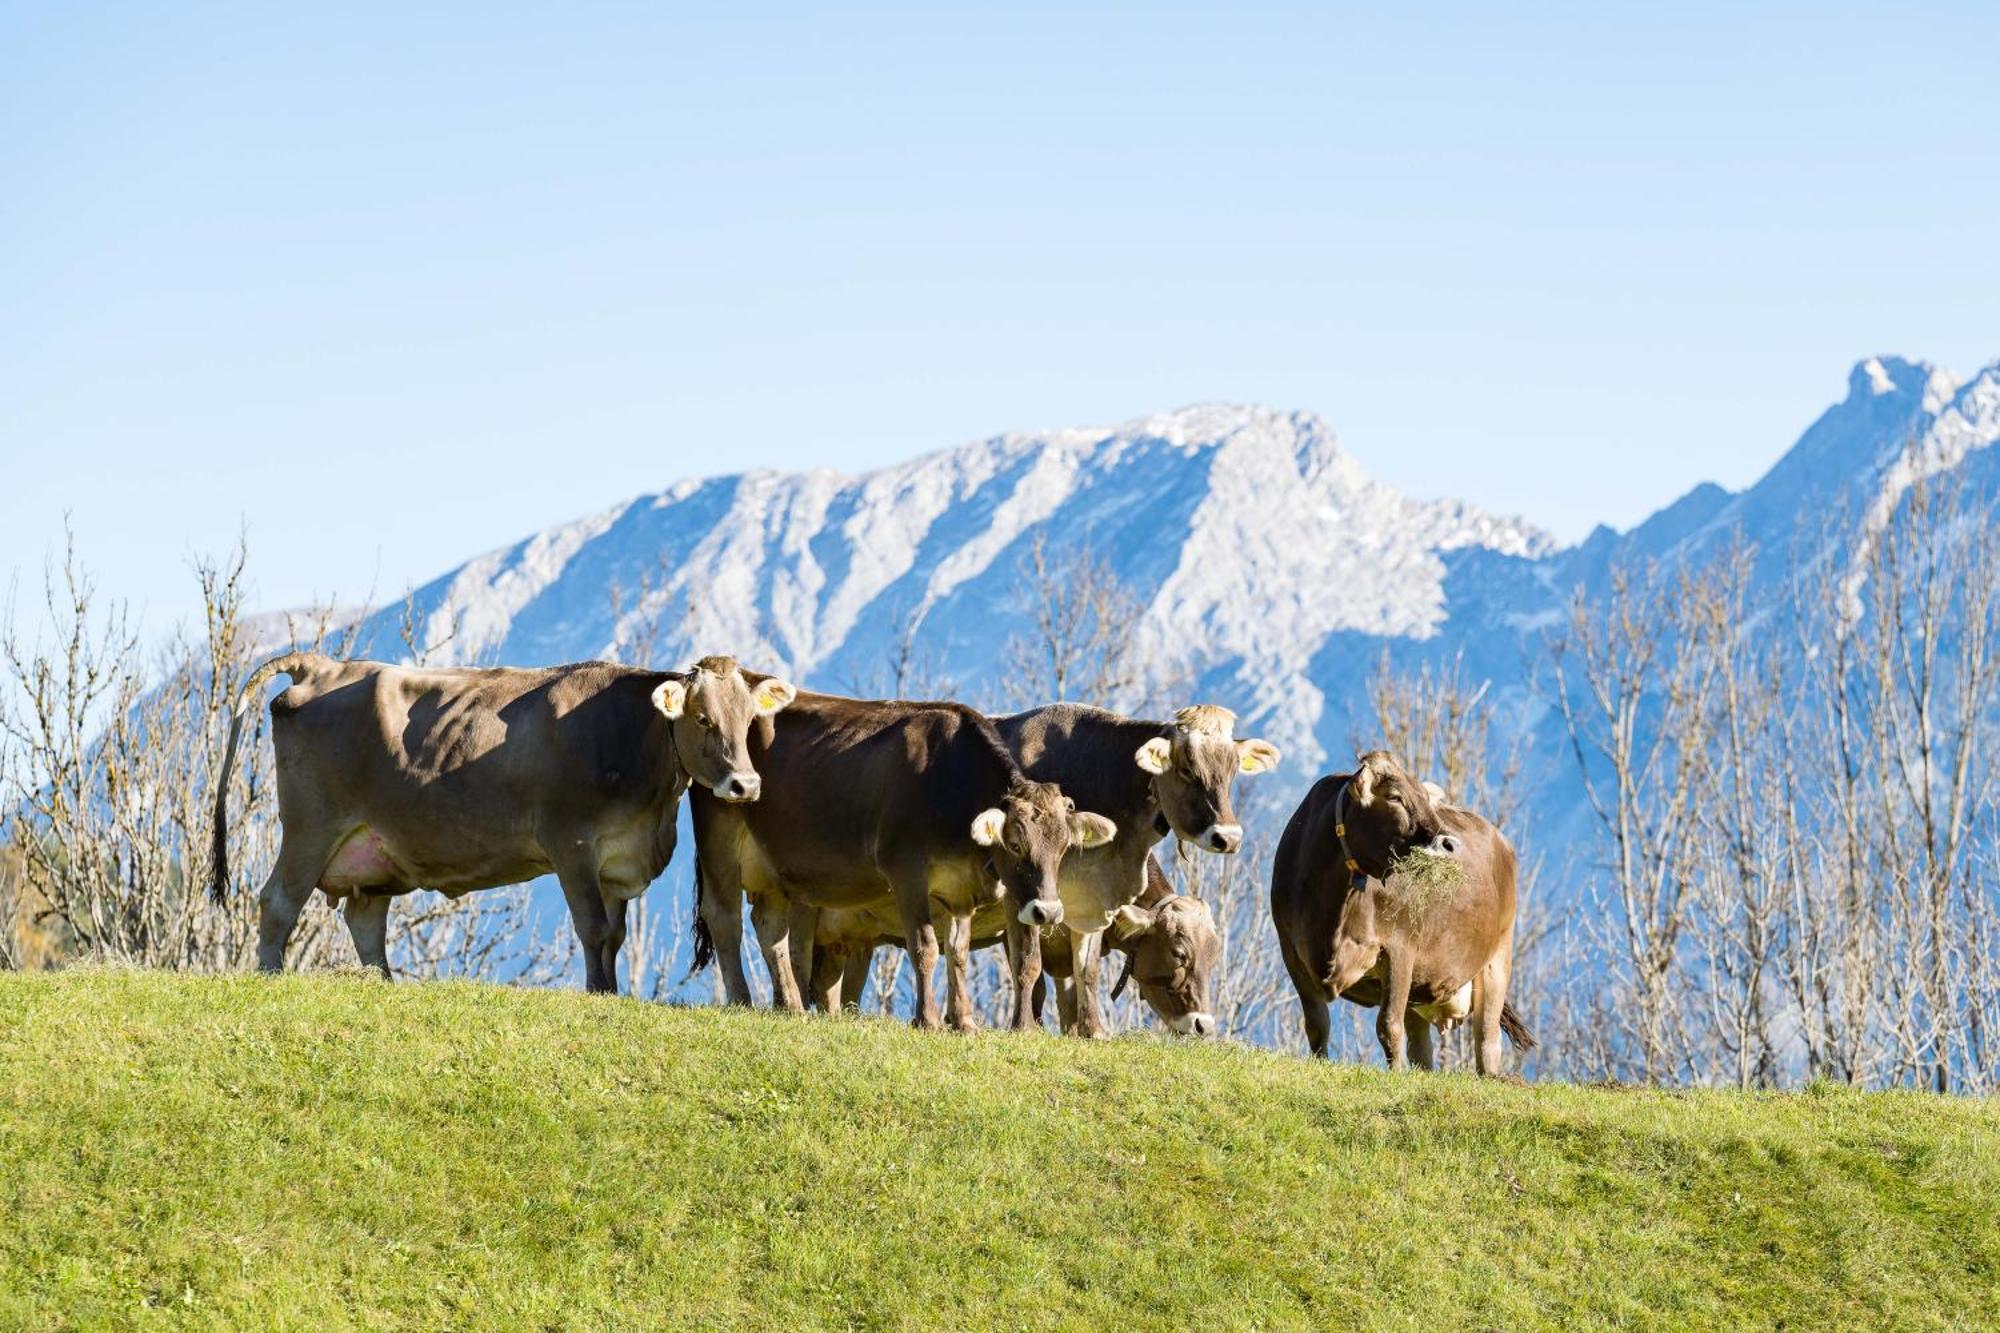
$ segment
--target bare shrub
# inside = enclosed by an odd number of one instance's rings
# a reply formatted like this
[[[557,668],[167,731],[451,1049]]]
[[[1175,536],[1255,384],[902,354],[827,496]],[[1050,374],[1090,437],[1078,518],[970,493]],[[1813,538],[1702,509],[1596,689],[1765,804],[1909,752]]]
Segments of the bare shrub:
[[[1145,665],[1136,649],[1135,632],[1146,607],[1119,579],[1114,569],[1085,545],[1056,549],[1038,530],[1020,563],[1021,607],[1032,628],[1009,639],[1004,652],[1006,702],[1020,709],[1063,700],[1110,708],[1134,705],[1145,681]]]
[[[254,903],[241,894],[219,907],[198,890],[209,876],[210,809],[230,706],[229,689],[250,650],[242,623],[244,555],[240,546],[228,562],[197,564],[204,620],[199,639],[177,630],[157,654],[146,654],[123,605],[101,603],[70,542],[60,567],[47,572],[44,590],[53,642],[29,642],[9,620],[0,638],[0,730],[8,738],[0,781],[8,817],[5,840],[17,867],[14,893],[37,933],[37,962],[92,960],[203,971],[235,969],[247,958],[255,937]],[[275,833],[265,808],[270,779],[268,760],[240,765],[234,778],[242,795],[231,839],[254,848],[274,847]],[[302,962],[338,962],[342,948],[330,914],[321,909],[303,918],[292,952]]]

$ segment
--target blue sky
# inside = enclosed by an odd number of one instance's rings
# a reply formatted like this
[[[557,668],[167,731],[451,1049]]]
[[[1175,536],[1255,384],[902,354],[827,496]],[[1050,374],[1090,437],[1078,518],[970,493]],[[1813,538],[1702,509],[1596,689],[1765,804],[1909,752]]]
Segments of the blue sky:
[[[394,595],[470,554],[684,476],[756,466],[862,469],[1005,429],[1099,423],[1211,398],[1318,410],[1371,471],[1415,495],[1458,495],[1578,538],[1598,519],[1626,526],[1702,479],[1746,484],[1841,392],[1852,360],[1892,350],[1967,372],[2000,356],[2000,7],[1680,6],[1650,15],[1613,6],[1211,7],[472,6],[443,9],[29,5],[0,3],[0,565],[31,591],[69,513],[101,584],[159,622],[189,605],[188,559],[248,529],[261,604]]]

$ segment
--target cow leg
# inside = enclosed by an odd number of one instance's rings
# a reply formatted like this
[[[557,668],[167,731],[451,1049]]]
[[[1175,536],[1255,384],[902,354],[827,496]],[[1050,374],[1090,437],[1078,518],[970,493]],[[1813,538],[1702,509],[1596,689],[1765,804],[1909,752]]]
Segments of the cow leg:
[[[1318,980],[1297,954],[1289,941],[1280,936],[1281,955],[1300,1002],[1303,1024],[1310,1054],[1314,1057],[1327,1057],[1330,1043],[1330,1015],[1329,1004]]]
[[[1418,1068],[1427,1071],[1434,1070],[1433,1024],[1414,1010],[1406,1010],[1406,1028],[1409,1061]]]
[[[1377,1020],[1378,1037],[1390,1069],[1399,1071],[1406,1069],[1408,1064],[1406,1018],[1413,977],[1413,961],[1410,949],[1398,949],[1389,953],[1387,978]]]
[[[336,839],[288,835],[282,841],[277,860],[259,893],[259,929],[258,968],[266,972],[282,972],[285,952],[299,916],[317,885],[318,877],[335,848]]]
[[[789,907],[788,930],[792,970],[795,983],[807,1003],[826,1011],[824,1006],[818,1004],[817,980],[819,973],[818,960],[823,951],[817,945],[819,910],[810,903],[794,900]]]
[[[605,946],[610,929],[605,910],[605,904],[595,867],[584,861],[557,867],[557,874],[582,951],[586,975],[586,990],[591,993],[616,993],[616,973],[605,970]]]
[[[699,916],[709,935],[722,979],[725,998],[728,1004],[749,1007],[753,1001],[742,959],[742,907],[745,896],[740,863],[733,851],[725,855],[720,846],[735,841],[724,832],[705,839],[698,837],[696,843],[701,881],[698,906]]]
[[[390,895],[356,891],[347,898],[344,909],[345,919],[361,965],[377,968],[386,980],[392,976],[386,955],[387,923],[392,900]]]
[[[1101,1038],[1108,1035],[1100,1007],[1099,982],[1101,959],[1102,932],[1082,934],[1072,931],[1072,988],[1074,995],[1076,1034],[1088,1038]]]
[[[1074,937],[1066,929],[1054,928],[1043,932],[1043,960],[1045,973],[1051,979],[1057,1004],[1058,1031],[1064,1035],[1074,1035],[1077,1029],[1078,1015],[1075,975]]]
[[[953,1030],[963,1032],[978,1031],[980,1024],[972,999],[969,977],[969,965],[971,952],[972,920],[970,915],[947,914],[945,920],[947,967],[947,1022]]]
[[[752,1005],[753,999],[743,962],[742,945],[742,894],[739,890],[723,898],[711,889],[704,894],[701,910],[704,923],[708,926],[723,984],[725,998],[729,1004],[746,1007]]]
[[[875,952],[874,948],[861,948],[851,951],[846,957],[839,993],[843,1007],[857,1012],[861,1009],[868,980],[873,967]]]
[[[1330,1005],[1319,997],[1300,993],[1300,999],[1303,1024],[1310,1054],[1315,1057],[1328,1057],[1330,1045]]]
[[[784,900],[773,900],[769,895],[760,895],[751,902],[752,922],[773,988],[773,1008],[780,1008],[792,1013],[804,1013],[805,1006],[792,964],[790,944],[790,903]]]
[[[815,940],[809,988],[810,1000],[813,1008],[828,1014],[841,1013],[847,958]]]
[[[1473,984],[1472,1017],[1477,1072],[1483,1076],[1497,1076],[1504,1072],[1501,1017],[1504,1010],[1511,978],[1511,939],[1505,941],[1475,977]]]
[[[1078,1035],[1078,1014],[1077,985],[1074,975],[1057,979],[1055,988],[1057,1001],[1059,1031],[1064,1035]]]
[[[605,923],[605,937],[600,947],[605,975],[609,982],[609,989],[614,993],[619,992],[619,963],[622,947],[627,937],[627,922],[630,900],[606,895],[602,901]]]
[[[1006,948],[1014,990],[1012,1030],[1023,1031],[1040,1025],[1042,968],[1041,928],[1024,925],[1010,912],[1006,927]]]
[[[924,1030],[939,1030],[942,1026],[934,989],[934,974],[938,953],[936,933],[931,919],[929,899],[920,867],[914,874],[899,876],[895,894],[904,926],[907,952],[914,976],[913,1027]]]

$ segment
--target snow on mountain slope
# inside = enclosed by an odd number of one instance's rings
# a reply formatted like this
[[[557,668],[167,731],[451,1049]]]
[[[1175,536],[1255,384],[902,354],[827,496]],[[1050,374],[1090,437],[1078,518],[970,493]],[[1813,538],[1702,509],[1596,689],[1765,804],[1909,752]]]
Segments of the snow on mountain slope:
[[[1456,658],[1491,686],[1504,723],[1542,755],[1550,802],[1564,801],[1562,759],[1529,679],[1542,637],[1559,624],[1572,588],[1597,585],[1620,561],[1691,559],[1738,535],[1754,543],[1776,596],[1800,540],[1825,542],[1830,519],[1883,511],[1916,475],[1963,467],[1971,485],[2000,488],[2000,364],[1961,385],[1939,369],[1894,358],[1871,358],[1854,367],[1847,391],[1756,484],[1738,493],[1704,484],[1625,534],[1603,529],[1560,551],[1536,528],[1453,500],[1415,501],[1368,477],[1317,416],[1254,407],[1199,405],[1111,427],[1000,435],[863,475],[755,472],[687,481],[477,558],[414,594],[427,643],[450,639],[441,657],[464,661],[547,662],[630,654],[655,624],[652,658],[663,663],[721,650],[828,690],[884,691],[888,658],[913,623],[929,658],[929,676],[990,707],[1007,700],[1003,645],[1029,623],[1023,559],[1039,534],[1055,549],[1086,544],[1145,605],[1140,632],[1161,678],[1191,698],[1228,704],[1288,751],[1287,785],[1301,785],[1364,733],[1364,678],[1385,651],[1398,663]],[[372,620],[362,642],[375,655],[398,656],[398,607]]]
[[[1495,518],[1459,501],[1413,501],[1368,478],[1317,417],[1252,407],[1197,406],[1109,428],[1003,435],[860,476],[758,472],[686,482],[477,558],[414,594],[425,642],[445,642],[444,659],[541,662],[620,653],[650,620],[662,626],[655,655],[667,661],[716,650],[833,690],[872,677],[913,616],[947,676],[988,698],[1006,637],[1028,624],[1021,563],[1038,533],[1055,549],[1087,544],[1146,605],[1141,634],[1175,676],[1230,684],[1214,696],[1299,745],[1309,743],[1321,709],[1310,663],[1331,634],[1429,637],[1447,622],[1444,554],[1468,547],[1529,559],[1551,551],[1549,538],[1522,521]],[[367,635],[373,652],[394,654],[391,611]]]

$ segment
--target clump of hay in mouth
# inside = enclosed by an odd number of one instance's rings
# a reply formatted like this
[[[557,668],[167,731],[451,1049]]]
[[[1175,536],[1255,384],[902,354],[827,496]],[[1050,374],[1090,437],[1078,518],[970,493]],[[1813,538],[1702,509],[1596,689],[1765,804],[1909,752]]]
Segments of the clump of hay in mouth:
[[[1413,848],[1392,859],[1388,866],[1392,882],[1403,891],[1403,897],[1412,910],[1420,913],[1447,899],[1465,877],[1464,869],[1458,858]]]

